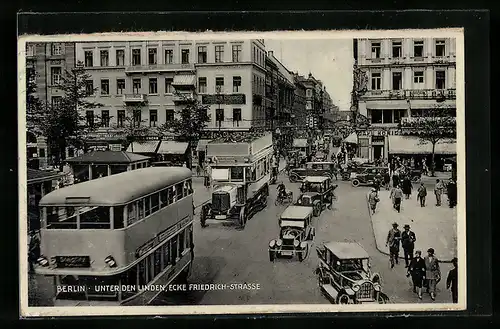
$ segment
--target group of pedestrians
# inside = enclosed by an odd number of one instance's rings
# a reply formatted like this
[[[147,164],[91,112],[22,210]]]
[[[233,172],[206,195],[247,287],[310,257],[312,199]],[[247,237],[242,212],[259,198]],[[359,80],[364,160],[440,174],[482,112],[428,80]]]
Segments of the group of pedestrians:
[[[436,286],[441,280],[441,272],[439,264],[439,260],[435,255],[435,251],[432,247],[427,249],[427,255],[422,258],[422,251],[415,249],[416,236],[408,224],[404,225],[403,232],[400,231],[397,223],[392,223],[393,228],[389,230],[386,241],[386,245],[389,249],[390,263],[391,269],[399,263],[400,244],[404,252],[405,268],[407,268],[407,277],[411,276],[413,285],[413,292],[418,294],[418,298],[422,300],[422,289],[426,287],[426,292],[430,294],[431,299],[435,301],[436,293]],[[448,274],[446,282],[446,288],[451,290],[453,303],[458,303],[457,272],[457,258],[453,258],[452,262],[454,267]]]

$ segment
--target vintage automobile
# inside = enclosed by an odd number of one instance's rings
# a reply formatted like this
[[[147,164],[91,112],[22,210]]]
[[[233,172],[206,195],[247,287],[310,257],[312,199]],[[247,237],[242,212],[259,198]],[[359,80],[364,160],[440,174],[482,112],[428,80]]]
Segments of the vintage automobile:
[[[306,176],[325,176],[330,178],[337,177],[338,170],[334,162],[329,162],[324,161],[320,162],[307,162],[305,168],[296,168],[289,171],[289,179],[292,183],[303,180]]]
[[[385,172],[389,171],[389,167],[367,167],[357,172],[356,171],[352,172],[351,173],[351,184],[353,187],[357,187],[361,185],[372,185],[374,180],[375,176],[380,173],[382,176]]]
[[[327,154],[324,153],[326,152],[324,152],[320,150],[319,152],[318,150],[314,156],[314,160],[319,162],[322,161],[326,161],[327,159]]]
[[[299,206],[312,207],[314,216],[319,217],[322,211],[326,209],[326,208],[331,209],[335,198],[334,190],[339,186],[331,183],[331,179],[329,177],[319,176],[306,176],[301,187],[301,193],[294,205]]]
[[[303,261],[307,257],[309,250],[308,240],[313,240],[316,231],[312,225],[312,218],[313,216],[311,207],[293,206],[288,206],[281,215],[279,221],[280,231],[279,238],[269,242],[269,258],[271,262],[280,257],[287,256],[291,257],[298,256],[299,261]]]
[[[323,294],[333,303],[337,304],[388,303],[388,297],[382,292],[381,281],[381,276],[377,273],[371,273],[370,259],[369,256],[362,246],[354,242],[329,242],[316,249],[320,262],[316,272],[318,276],[318,284]]]

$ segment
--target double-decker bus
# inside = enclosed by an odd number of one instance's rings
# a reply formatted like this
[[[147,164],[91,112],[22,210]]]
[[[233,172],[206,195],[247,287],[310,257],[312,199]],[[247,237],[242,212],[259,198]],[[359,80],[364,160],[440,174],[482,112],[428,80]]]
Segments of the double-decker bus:
[[[54,277],[54,305],[84,306],[99,305],[149,305],[161,291],[152,287],[166,286],[177,279],[186,282],[194,256],[193,229],[192,173],[189,169],[180,167],[151,167],[126,172],[77,184],[51,192],[41,199],[41,255],[35,268],[36,274]]]

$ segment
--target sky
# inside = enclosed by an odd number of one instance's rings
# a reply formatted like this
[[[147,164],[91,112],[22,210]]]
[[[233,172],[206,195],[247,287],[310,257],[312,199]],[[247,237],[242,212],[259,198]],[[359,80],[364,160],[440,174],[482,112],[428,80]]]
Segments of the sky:
[[[329,93],[335,105],[339,106],[340,110],[349,110],[350,106],[350,95],[352,88],[352,82],[353,52],[352,54],[353,43],[352,39],[283,40],[273,39],[265,39],[266,51],[273,51],[275,57],[290,71],[297,72],[301,75],[307,76],[311,72],[316,79],[321,80]]]

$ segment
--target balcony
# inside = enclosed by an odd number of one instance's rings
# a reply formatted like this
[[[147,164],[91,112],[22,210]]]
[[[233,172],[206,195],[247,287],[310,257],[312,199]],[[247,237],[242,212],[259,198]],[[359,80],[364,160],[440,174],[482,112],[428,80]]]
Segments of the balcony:
[[[449,125],[455,125],[456,123],[456,119],[457,118],[453,117],[446,116],[441,118],[439,117],[402,117],[401,120],[401,126],[404,128],[410,128],[412,127],[421,125],[422,123],[434,121],[438,123],[442,121],[444,125],[448,126]]]
[[[369,90],[364,94],[361,97],[366,100],[373,100],[377,99],[386,100],[392,100],[421,99],[426,100],[439,99],[441,98],[453,100],[456,99],[456,89],[437,90],[435,89],[411,89],[407,90]]]
[[[195,100],[196,96],[194,92],[177,92],[173,94],[172,98],[173,102],[178,103],[190,102],[194,100]]]
[[[123,102],[126,103],[143,103],[147,102],[147,95],[145,94],[124,94],[123,97]]]
[[[194,72],[195,70],[194,64],[190,63],[191,64],[167,64],[145,65],[140,65],[130,66],[126,67],[125,72],[127,74],[132,74],[143,73],[141,74],[150,73],[175,72]]]

